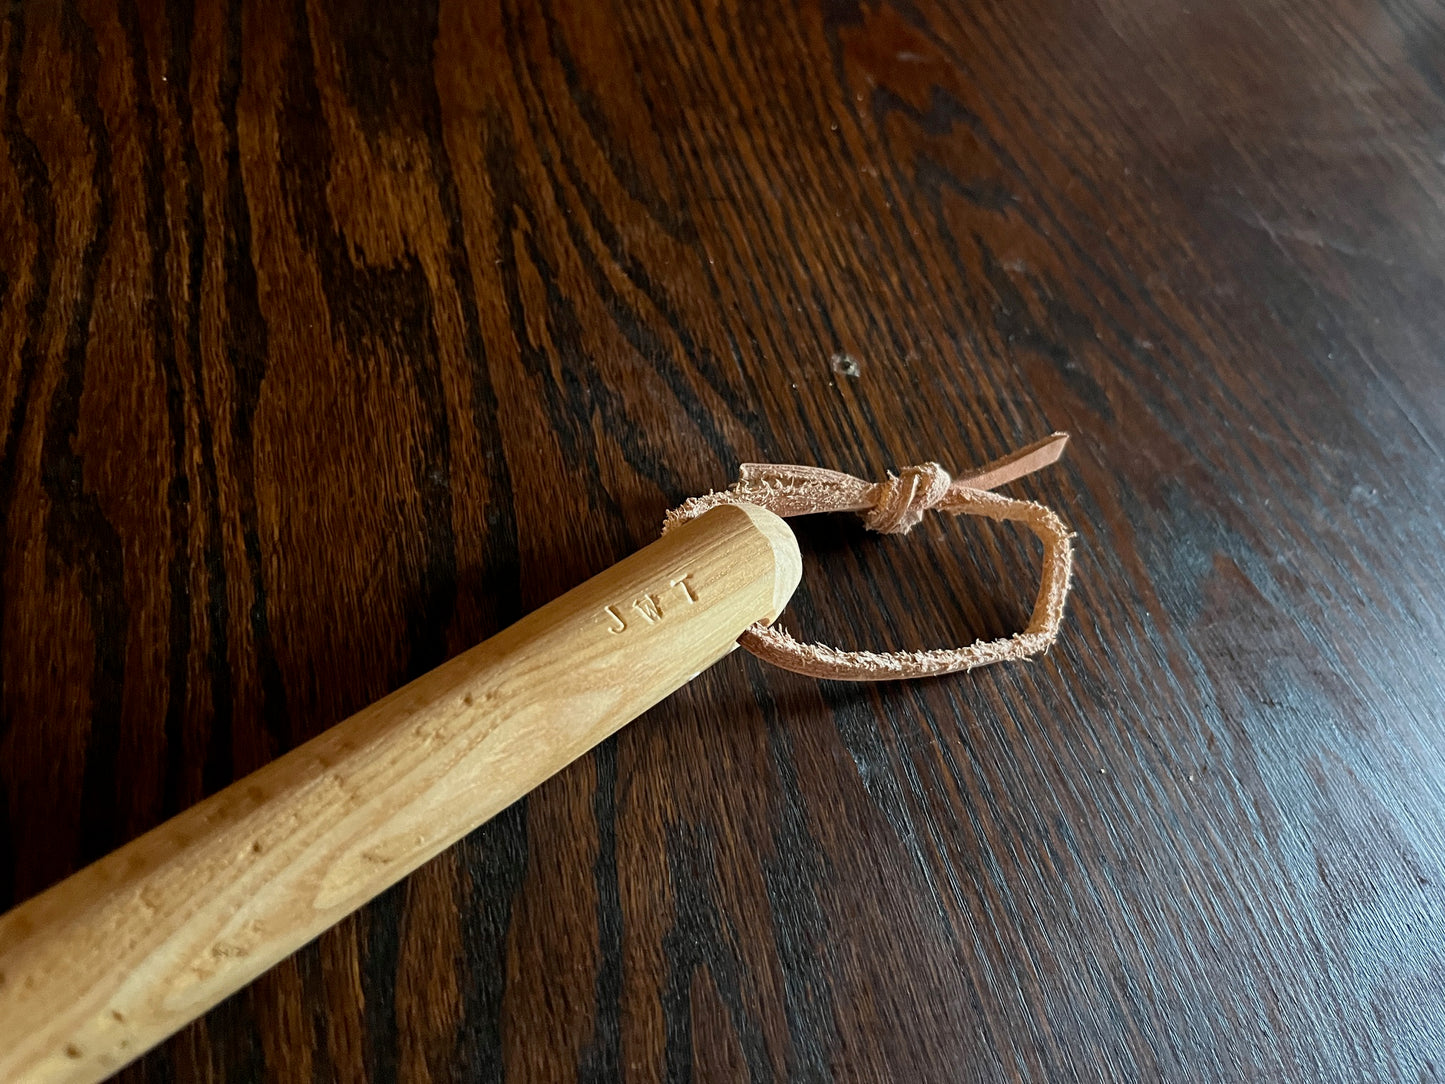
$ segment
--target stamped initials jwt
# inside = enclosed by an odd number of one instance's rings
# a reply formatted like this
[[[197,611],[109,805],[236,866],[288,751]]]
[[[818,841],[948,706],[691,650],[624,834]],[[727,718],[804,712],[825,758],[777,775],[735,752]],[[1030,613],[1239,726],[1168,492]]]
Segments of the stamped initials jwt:
[[[662,621],[667,614],[681,607],[693,605],[699,599],[690,582],[690,572],[670,580],[666,589],[643,595],[633,600],[629,606],[624,603],[607,605],[604,610],[612,623],[608,628],[609,633],[620,634],[640,624],[651,625]]]

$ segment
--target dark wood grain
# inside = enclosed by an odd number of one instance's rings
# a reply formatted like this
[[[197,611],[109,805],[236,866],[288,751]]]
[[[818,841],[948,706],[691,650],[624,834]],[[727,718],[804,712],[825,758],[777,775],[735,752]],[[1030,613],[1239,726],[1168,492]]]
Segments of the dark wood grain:
[[[803,461],[870,474],[928,458],[965,468],[1057,428],[1076,434],[1066,462],[1013,488],[1059,509],[1080,535],[1077,586],[1062,641],[1044,661],[902,686],[821,685],[735,656],[126,1072],[125,1081],[824,1080],[1438,1080],[1445,1075],[1445,466],[1445,11],[1433,0],[762,3],[632,2],[346,3],[39,0],[8,5],[0,32],[0,904],[23,900],[651,540],[668,505],[729,481],[739,460]],[[799,527],[810,561],[790,627],[848,644],[943,645],[1019,625],[1037,554],[1010,529],[935,521],[901,542],[827,519]]]

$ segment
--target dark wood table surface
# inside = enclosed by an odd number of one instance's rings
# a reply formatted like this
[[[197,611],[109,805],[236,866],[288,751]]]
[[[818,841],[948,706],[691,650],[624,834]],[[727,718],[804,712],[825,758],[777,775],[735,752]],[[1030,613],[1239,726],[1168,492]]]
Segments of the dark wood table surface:
[[[1445,496],[1445,11],[1436,0],[725,3],[659,0],[349,3],[36,0],[7,5],[0,34],[0,904],[27,898],[650,541],[670,504],[731,481],[740,461],[810,462],[867,475],[931,458],[961,470],[1060,428],[1075,436],[1064,462],[1009,489],[1057,508],[1079,535],[1076,587],[1060,643],[1043,659],[906,685],[820,684],[736,654],[124,1073],[125,1081],[844,1080],[1438,1080],[1445,1076]],[[1036,585],[1037,545],[1013,528],[933,517],[905,540],[827,518],[798,525],[808,562],[788,626],[844,645],[949,645],[1018,628]]]

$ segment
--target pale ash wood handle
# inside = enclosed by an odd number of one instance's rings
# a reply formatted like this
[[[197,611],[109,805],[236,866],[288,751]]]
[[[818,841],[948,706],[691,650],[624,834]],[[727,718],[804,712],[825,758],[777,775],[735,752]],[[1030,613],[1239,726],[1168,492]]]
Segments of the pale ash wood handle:
[[[202,1013],[479,825],[729,652],[747,626],[776,617],[798,584],[801,567],[797,544],[783,520],[755,506],[722,506],[681,527],[456,658],[0,917],[0,1081],[94,1081],[114,1071]]]

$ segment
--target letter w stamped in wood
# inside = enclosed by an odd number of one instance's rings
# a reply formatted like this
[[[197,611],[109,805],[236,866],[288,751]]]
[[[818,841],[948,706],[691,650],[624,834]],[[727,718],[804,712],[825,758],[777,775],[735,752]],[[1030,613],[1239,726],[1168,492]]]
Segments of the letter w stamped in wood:
[[[690,578],[692,573],[686,573],[670,580],[666,588],[644,594],[627,603],[614,603],[604,607],[604,612],[610,620],[608,633],[619,634],[635,627],[645,627],[659,623],[664,620],[667,614],[681,607],[691,606],[699,600]]]

